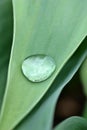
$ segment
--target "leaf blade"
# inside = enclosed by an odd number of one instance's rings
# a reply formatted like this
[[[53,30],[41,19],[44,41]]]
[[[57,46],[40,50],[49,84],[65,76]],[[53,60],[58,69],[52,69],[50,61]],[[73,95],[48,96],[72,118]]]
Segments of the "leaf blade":
[[[53,117],[55,109],[56,103],[59,97],[62,90],[65,86],[71,79],[73,76],[77,71],[81,65],[87,55],[87,48],[86,46],[87,40],[86,38],[83,42],[72,57],[69,60],[65,65],[61,72],[59,74],[49,90],[48,91],[44,97],[32,112],[13,130],[25,130],[30,129],[35,130],[37,128],[39,130],[51,130],[53,122]],[[37,118],[38,116],[38,120]]]
[[[5,89],[6,82],[7,76],[8,62],[9,62],[10,52],[12,40],[12,27],[13,29],[12,24],[13,20],[12,19],[12,5],[11,0],[3,0],[5,1],[0,1],[0,108],[1,110],[1,106],[4,93]]]
[[[70,130],[68,129],[75,130],[83,130],[81,129],[86,130],[87,128],[87,122],[84,118],[78,117],[73,117],[66,119],[66,120],[59,124],[59,126],[58,126],[53,130],[66,130],[64,129]]]
[[[14,32],[14,41],[13,45],[11,58],[10,62],[8,78],[7,87],[3,104],[2,111],[0,128],[6,130],[4,129],[8,130],[10,129],[29,113],[31,110],[43,96],[50,86],[61,69],[78,47],[85,36],[87,32],[86,25],[87,21],[86,12],[86,1],[80,3],[78,7],[77,9],[77,7],[79,0],[73,2],[68,0],[65,2],[60,0],[58,1],[48,0],[44,0],[32,1],[30,0],[25,3],[25,1],[23,0],[13,0],[14,12],[14,20],[15,25]],[[21,72],[21,64],[24,59],[28,56],[33,54],[37,54],[38,53],[44,53],[51,56],[55,59],[57,67],[57,68],[54,74],[47,80],[41,83],[37,84],[35,84],[31,83],[24,78]],[[56,54],[55,49],[55,47],[58,51],[58,54]],[[71,23],[71,19],[72,17],[73,21]],[[68,14],[67,16],[67,12],[71,12]],[[25,22],[25,20],[27,16],[27,20]],[[65,16],[66,14],[67,18],[63,16]],[[54,20],[51,22],[52,18]],[[84,7],[84,10],[81,9]],[[79,16],[79,19],[76,17]],[[16,85],[14,83],[15,81]],[[24,103],[24,105],[21,104]],[[20,9],[19,7],[20,4]],[[49,17],[44,17],[47,16]],[[66,32],[67,29],[67,34]],[[20,50],[21,47],[21,52]]]

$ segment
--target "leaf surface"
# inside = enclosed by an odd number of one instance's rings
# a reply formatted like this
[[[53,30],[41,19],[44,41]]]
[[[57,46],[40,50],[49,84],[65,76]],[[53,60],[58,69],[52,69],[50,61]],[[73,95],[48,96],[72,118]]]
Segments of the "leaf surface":
[[[54,114],[56,103],[59,97],[62,90],[65,86],[71,79],[73,76],[77,71],[81,65],[87,55],[87,50],[86,43],[87,45],[87,40],[86,38],[74,54],[65,65],[59,74],[49,90],[40,102],[41,103],[37,104],[36,108],[17,126],[14,130],[29,130],[27,129],[35,130],[37,128],[39,130],[51,130],[53,122]]]
[[[83,85],[83,89],[86,96],[86,101],[83,113],[83,115],[86,119],[87,117],[87,56],[86,59],[84,61],[83,65],[81,66],[80,73],[80,77]]]
[[[83,119],[85,118],[77,117],[72,117],[70,118],[69,118],[64,121],[57,126],[54,130],[86,130],[87,128],[87,120]]]
[[[1,115],[0,126],[0,130],[8,130],[13,128],[21,120],[26,116],[43,96],[49,88],[60,71],[64,65],[71,56],[79,46],[86,35],[87,31],[86,25],[87,21],[87,6],[86,8],[87,1],[85,0],[82,1],[76,0],[75,1],[69,0],[64,1],[64,0],[51,0],[27,0],[25,3],[25,0],[13,0],[14,16],[14,40],[11,55],[9,69],[7,84]],[[22,63],[25,58],[31,55],[35,55],[36,54],[45,54],[51,56],[55,60],[56,64],[56,70],[54,74],[47,80],[43,82],[38,83],[34,83],[30,82],[26,79],[22,73],[21,68]]]
[[[0,0],[0,108],[1,110],[1,106],[4,93],[6,84],[7,74],[8,65],[10,54],[11,47],[12,41],[12,32],[13,34],[12,30],[13,26],[12,28],[13,23],[12,12],[12,4],[11,0]]]

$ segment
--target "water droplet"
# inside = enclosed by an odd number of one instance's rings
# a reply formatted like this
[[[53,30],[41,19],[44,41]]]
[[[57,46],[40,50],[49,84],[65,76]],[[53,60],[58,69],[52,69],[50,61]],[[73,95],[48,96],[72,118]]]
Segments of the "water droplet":
[[[27,79],[33,82],[40,82],[45,80],[50,77],[55,70],[56,66],[54,61],[52,57],[46,55],[38,54],[39,55],[34,55],[30,56],[23,61],[22,65],[22,69],[23,73]]]

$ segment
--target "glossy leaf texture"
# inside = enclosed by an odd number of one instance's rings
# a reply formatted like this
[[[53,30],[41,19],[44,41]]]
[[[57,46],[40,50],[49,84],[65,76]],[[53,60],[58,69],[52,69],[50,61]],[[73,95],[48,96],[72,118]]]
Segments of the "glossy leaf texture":
[[[0,108],[1,110],[1,106],[4,93],[6,84],[7,74],[8,64],[10,55],[12,40],[13,29],[12,31],[13,25],[13,20],[12,11],[13,13],[12,8],[12,4],[11,0],[0,0]]]
[[[54,130],[86,130],[87,128],[87,120],[83,119],[85,118],[77,117],[72,117],[70,118],[69,118],[64,121],[57,126]]]
[[[74,54],[65,65],[59,74],[49,90],[40,102],[41,103],[37,104],[36,108],[34,108],[34,109],[21,123],[13,130],[29,130],[27,129],[35,130],[37,128],[39,130],[50,130],[52,129],[54,114],[56,103],[59,97],[62,90],[65,86],[71,79],[77,71],[81,65],[87,55],[87,49],[86,45],[87,41],[87,37],[82,43],[75,53]]]
[[[9,69],[7,84],[7,86],[4,98],[1,114],[0,126],[0,130],[7,130],[12,129],[26,116],[39,101],[43,96],[49,88],[60,71],[64,65],[72,55],[81,43],[81,42],[84,38],[86,36],[87,30],[86,26],[87,20],[87,13],[86,15],[87,10],[86,6],[87,2],[86,0],[82,1],[76,0],[75,1],[69,0],[66,1],[62,0],[49,0],[27,0],[25,3],[25,0],[13,0],[14,16],[14,40],[11,55]],[[28,81],[23,75],[21,71],[21,65],[24,59],[27,57],[36,54],[45,54],[51,56],[55,60],[56,64],[56,70],[54,74],[47,80],[43,82],[39,83],[33,83]]]

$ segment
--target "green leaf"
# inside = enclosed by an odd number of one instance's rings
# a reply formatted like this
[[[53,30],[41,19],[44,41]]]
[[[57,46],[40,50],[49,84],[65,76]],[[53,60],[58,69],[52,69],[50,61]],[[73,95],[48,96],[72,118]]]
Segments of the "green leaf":
[[[13,130],[35,130],[37,128],[39,130],[51,130],[53,122],[54,113],[56,104],[56,100],[57,101],[62,90],[65,86],[70,80],[77,71],[85,58],[87,55],[87,50],[86,43],[87,45],[87,40],[86,38],[75,53],[69,60],[65,65],[62,70],[59,74],[49,90],[44,97],[32,112]]]
[[[86,25],[87,21],[87,6],[86,8],[87,1],[83,1],[75,0],[76,1],[68,0],[67,1],[61,0],[48,0],[27,0],[25,3],[25,0],[13,0],[14,14],[14,39],[11,56],[8,75],[7,86],[2,109],[0,125],[0,130],[7,130],[11,129],[21,121],[32,109],[43,96],[49,88],[56,77],[64,65],[71,56],[79,46],[86,35],[87,31]],[[56,64],[56,70],[54,74],[47,80],[43,82],[39,83],[33,83],[28,81],[23,75],[21,71],[21,65],[24,59],[27,57],[36,54],[45,54],[51,56],[55,60]]]
[[[64,121],[57,126],[54,130],[86,130],[87,128],[87,120],[83,119],[85,118],[77,117],[72,117],[70,118],[69,118]]]
[[[83,117],[87,119],[87,99],[86,101],[83,112],[82,115],[83,113]]]
[[[80,75],[82,83],[84,87],[82,88],[84,88],[84,92],[86,95],[87,97],[87,58],[86,58],[80,70]]]
[[[81,65],[80,73],[80,77],[83,85],[83,89],[87,99],[87,58],[86,58],[82,66]],[[87,101],[86,101],[83,113],[83,117],[87,118]]]
[[[6,84],[7,74],[8,65],[10,54],[12,39],[12,27],[13,23],[12,14],[12,4],[11,0],[0,0],[0,108],[1,110],[1,106],[4,93]]]

